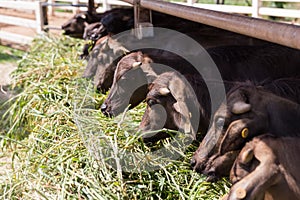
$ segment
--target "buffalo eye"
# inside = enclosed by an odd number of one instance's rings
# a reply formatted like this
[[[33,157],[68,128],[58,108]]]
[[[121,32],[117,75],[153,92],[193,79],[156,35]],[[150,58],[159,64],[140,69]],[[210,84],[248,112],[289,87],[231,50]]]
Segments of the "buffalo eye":
[[[119,80],[125,80],[128,79],[126,76],[126,75],[123,74],[123,75],[122,75],[119,77]],[[130,78],[130,77],[129,77]]]
[[[222,129],[223,126],[225,121],[224,117],[218,117],[215,122],[215,127],[218,129]]]
[[[157,102],[157,101],[153,99],[149,99],[147,102],[147,103],[150,107],[158,103]]]

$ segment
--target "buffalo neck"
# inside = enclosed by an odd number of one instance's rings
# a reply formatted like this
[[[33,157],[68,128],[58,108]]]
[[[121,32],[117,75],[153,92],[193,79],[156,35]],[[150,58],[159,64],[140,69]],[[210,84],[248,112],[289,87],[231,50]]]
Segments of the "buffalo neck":
[[[300,105],[291,101],[280,98],[276,99],[274,98],[269,101],[267,105],[268,114],[269,120],[269,125],[270,132],[276,135],[283,136],[299,136],[300,134]]]

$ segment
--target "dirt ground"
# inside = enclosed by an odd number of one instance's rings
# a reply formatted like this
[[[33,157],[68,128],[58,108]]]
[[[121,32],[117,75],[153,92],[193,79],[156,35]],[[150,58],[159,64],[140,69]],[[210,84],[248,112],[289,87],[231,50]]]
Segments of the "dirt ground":
[[[0,102],[4,101],[8,99],[10,95],[8,91],[6,91],[6,87],[5,86],[10,84],[12,81],[11,77],[11,73],[17,68],[17,65],[14,63],[6,62],[4,63],[0,63]]]
[[[16,64],[12,63],[0,63],[0,75],[1,73],[0,80],[0,85],[7,85],[11,83],[11,80],[10,73],[14,71],[16,68],[17,67]]]
[[[4,87],[12,82],[12,80],[10,75],[17,67],[18,66],[14,63],[6,62],[4,63],[0,63],[0,105],[11,97],[11,93],[8,91],[6,91],[6,87]],[[4,151],[0,150],[0,182],[4,183],[4,182],[8,180],[13,171],[12,164],[12,156],[11,152]],[[2,116],[5,111],[5,109],[0,109],[0,118],[2,118]]]

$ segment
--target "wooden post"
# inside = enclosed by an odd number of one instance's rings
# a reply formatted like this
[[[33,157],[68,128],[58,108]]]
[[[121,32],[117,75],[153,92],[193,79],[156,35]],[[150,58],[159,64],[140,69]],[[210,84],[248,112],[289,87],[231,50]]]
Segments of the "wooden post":
[[[109,5],[108,0],[102,0],[102,4],[103,10],[104,11],[110,10],[111,8],[110,3]]]
[[[190,6],[192,6],[194,2],[193,0],[187,0],[187,4]]]
[[[42,33],[44,24],[44,19],[43,12],[42,3],[41,1],[37,1],[35,2],[36,6],[35,12],[36,20],[36,27],[37,33],[40,33],[38,34]]]
[[[79,7],[73,7],[72,11],[74,15],[75,14],[76,14],[80,11]],[[77,5],[75,4],[79,4],[79,0],[73,0],[72,3],[72,4]]]
[[[252,10],[253,8],[252,13],[252,17],[258,18],[259,17],[259,13],[260,3],[261,5],[260,0],[252,0]]]
[[[48,5],[48,10],[51,16],[54,16],[54,7],[51,5],[56,2],[54,1],[56,0],[48,0],[48,2],[50,5],[49,7]]]

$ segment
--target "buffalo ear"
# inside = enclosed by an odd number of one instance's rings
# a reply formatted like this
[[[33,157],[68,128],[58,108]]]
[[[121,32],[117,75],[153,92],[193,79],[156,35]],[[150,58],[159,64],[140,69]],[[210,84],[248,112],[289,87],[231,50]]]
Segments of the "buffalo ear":
[[[126,55],[129,51],[125,48],[121,46],[121,47],[116,50],[114,50],[114,54],[118,56],[121,55]]]
[[[177,102],[173,104],[173,106],[176,112],[180,113],[180,106],[178,102]]]
[[[168,87],[171,93],[176,101],[177,102],[173,104],[174,109],[182,116],[181,128],[183,129],[185,133],[191,133],[192,138],[196,140],[196,131],[193,126],[191,116],[192,118],[191,112],[195,111],[190,109],[197,109],[196,112],[199,110],[199,104],[197,98],[196,98],[193,90],[185,78],[181,75],[175,75],[171,80],[169,83]]]
[[[242,164],[246,164],[250,162],[253,158],[254,157],[254,153],[252,148],[250,148],[248,149],[243,152],[242,152],[240,161]]]
[[[103,49],[103,50],[107,50],[106,51],[110,49],[109,42],[109,40],[107,39],[104,44]]]
[[[170,92],[170,90],[169,89],[165,87],[166,88],[160,88],[159,91],[160,95],[165,96],[169,94]]]
[[[251,104],[241,101],[238,101],[234,103],[232,107],[232,111],[231,109],[232,113],[239,115],[237,114],[242,114],[250,111],[251,109]]]
[[[143,57],[143,62],[146,63],[153,63],[153,61],[150,57],[146,56]]]
[[[142,62],[143,60],[144,55],[141,51],[137,51],[139,52],[136,52],[136,57],[137,55],[136,60]]]
[[[90,26],[89,25],[85,20],[84,25],[84,27]]]
[[[135,62],[132,64],[132,68],[135,69],[142,65],[142,62]]]

